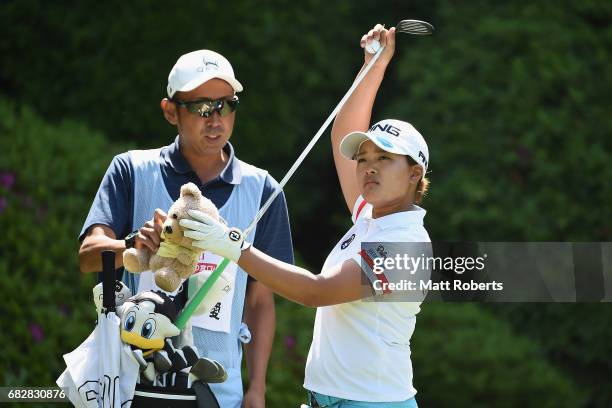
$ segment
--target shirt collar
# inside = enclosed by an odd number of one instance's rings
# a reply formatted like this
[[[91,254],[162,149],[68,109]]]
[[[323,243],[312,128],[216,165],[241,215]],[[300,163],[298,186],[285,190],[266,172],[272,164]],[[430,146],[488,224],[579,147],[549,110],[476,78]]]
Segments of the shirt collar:
[[[414,210],[399,212],[380,217],[375,219],[368,217],[368,220],[371,224],[376,226],[381,229],[392,228],[396,228],[399,226],[409,224],[414,224],[423,225],[423,220],[426,214],[426,210],[414,204]]]
[[[179,141],[179,136],[177,136],[174,142],[165,149],[164,160],[169,165],[179,174],[185,174],[194,171],[180,150]],[[241,172],[238,160],[235,156],[234,149],[230,142],[228,141],[223,149],[229,157],[228,161],[219,176],[221,180],[229,184],[240,184],[241,180]]]

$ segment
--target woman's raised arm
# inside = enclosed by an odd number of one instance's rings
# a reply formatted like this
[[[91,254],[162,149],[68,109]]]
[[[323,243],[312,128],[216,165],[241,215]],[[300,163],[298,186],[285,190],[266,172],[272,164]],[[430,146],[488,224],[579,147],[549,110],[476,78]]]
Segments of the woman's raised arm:
[[[340,153],[339,148],[341,140],[349,133],[355,131],[366,131],[369,127],[373,105],[387,66],[393,55],[395,47],[395,27],[388,30],[378,23],[376,26],[361,38],[360,45],[364,49],[365,61],[362,71],[373,56],[365,50],[366,43],[370,43],[374,39],[379,41],[382,46],[386,46],[379,58],[342,108],[335,119],[331,133],[333,156],[339,180],[347,207],[352,211],[356,200],[362,189],[357,183],[356,172],[356,162],[345,158]]]

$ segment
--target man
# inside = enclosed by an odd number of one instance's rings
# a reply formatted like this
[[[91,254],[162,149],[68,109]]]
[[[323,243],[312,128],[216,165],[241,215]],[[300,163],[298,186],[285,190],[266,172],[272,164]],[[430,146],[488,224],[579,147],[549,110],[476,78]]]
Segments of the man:
[[[175,142],[160,149],[126,152],[114,158],[103,179],[79,238],[82,242],[79,254],[82,273],[101,271],[100,252],[108,248],[117,252],[116,265],[122,265],[122,251],[129,247],[146,248],[152,252],[158,249],[165,212],[178,197],[181,184],[192,182],[199,186],[203,194],[213,202],[230,225],[245,229],[258,210],[278,186],[277,182],[264,171],[238,160],[229,141],[233,129],[238,101],[236,93],[242,91],[242,86],[236,79],[229,61],[218,53],[208,50],[199,50],[181,56],[169,74],[167,91],[168,97],[160,102],[165,119],[179,130]],[[201,354],[219,360],[228,369],[229,379],[224,383],[211,386],[223,407],[265,407],[265,377],[274,334],[275,312],[272,292],[263,285],[250,278],[232,262],[223,274],[233,280],[233,294],[228,294],[208,316],[192,320],[194,342]],[[280,193],[249,238],[272,257],[289,262],[294,262],[285,196]],[[155,287],[149,271],[139,275],[128,274],[133,291],[141,291]],[[249,343],[244,346],[250,383],[243,402],[241,375],[241,341]],[[220,258],[210,253],[203,253],[197,271],[214,269]]]

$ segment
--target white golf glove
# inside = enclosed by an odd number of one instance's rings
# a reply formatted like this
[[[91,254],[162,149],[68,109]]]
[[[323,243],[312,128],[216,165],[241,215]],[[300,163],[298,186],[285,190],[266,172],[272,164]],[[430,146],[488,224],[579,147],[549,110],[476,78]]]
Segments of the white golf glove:
[[[244,239],[242,232],[236,228],[230,228],[206,214],[197,210],[189,210],[188,213],[194,220],[185,219],[180,220],[179,224],[187,230],[184,233],[185,236],[194,240],[191,245],[214,253],[237,263],[240,257]],[[248,244],[243,247],[248,247]]]

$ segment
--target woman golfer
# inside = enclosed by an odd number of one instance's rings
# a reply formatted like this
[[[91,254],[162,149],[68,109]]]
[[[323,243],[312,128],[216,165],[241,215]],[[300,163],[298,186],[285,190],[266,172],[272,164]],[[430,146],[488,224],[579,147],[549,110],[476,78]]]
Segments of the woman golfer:
[[[391,290],[383,285],[393,278],[376,270],[376,257],[393,258],[395,254],[384,248],[391,242],[431,242],[423,224],[425,210],[417,206],[427,188],[426,172],[429,158],[427,145],[421,135],[408,123],[396,120],[383,120],[369,128],[372,107],[386,68],[394,53],[395,28],[387,30],[378,25],[361,38],[361,48],[375,39],[386,47],[370,71],[337,116],[332,131],[332,144],[335,163],[342,190],[354,224],[329,254],[320,274],[316,275],[299,267],[281,262],[236,239],[240,234],[201,213],[190,213],[196,221],[184,220],[180,224],[189,230],[184,234],[196,240],[195,245],[237,262],[245,271],[283,297],[304,305],[317,307],[313,338],[306,365],[304,386],[309,392],[310,406],[317,407],[416,407],[409,342],[415,326],[415,316],[419,310],[419,302],[385,302],[384,298]],[[361,242],[381,242],[374,252],[362,251]],[[364,281],[372,290],[369,299],[364,300]],[[373,56],[365,51],[365,64]]]

